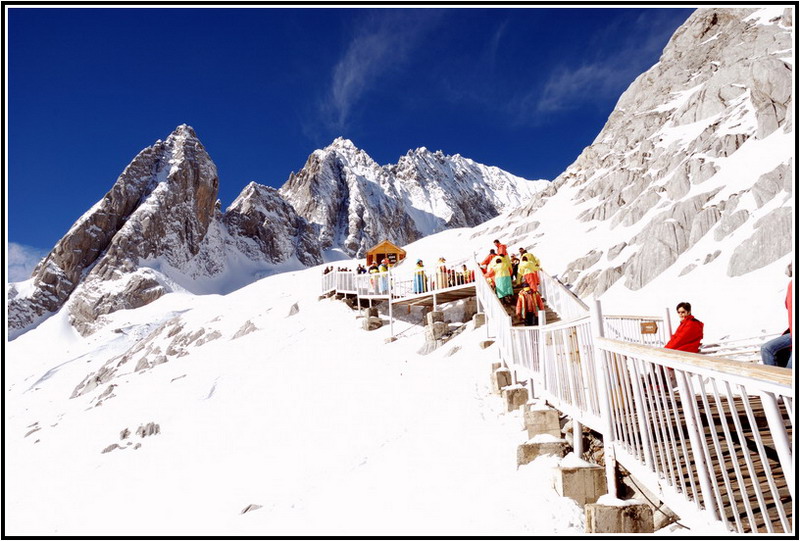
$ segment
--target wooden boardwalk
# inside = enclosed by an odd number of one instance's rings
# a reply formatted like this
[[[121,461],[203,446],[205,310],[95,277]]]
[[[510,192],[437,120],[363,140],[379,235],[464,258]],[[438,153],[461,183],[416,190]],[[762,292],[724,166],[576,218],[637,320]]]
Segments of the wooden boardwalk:
[[[696,464],[687,462],[684,453],[678,453],[666,442],[676,437],[689,446],[691,441],[684,405],[677,394],[672,397],[676,405],[669,426],[659,426],[660,434],[652,434],[659,444],[653,446],[654,452],[653,461],[660,467],[672,464],[667,470],[673,475],[668,481],[678,491],[699,500],[706,509],[716,508],[721,511],[721,518],[746,533],[783,533],[793,531],[793,500],[772,439],[763,407],[758,397],[747,397],[751,410],[749,415],[743,400],[738,396],[733,402],[733,408],[727,400],[720,401],[721,408],[714,401],[709,401],[707,409],[700,396],[694,406],[701,414],[703,435],[708,453],[704,462],[710,473],[712,489],[719,486],[719,491],[712,496],[711,501],[705,501],[702,495],[699,474]],[[790,439],[792,438],[792,421],[785,405],[781,402],[780,411]],[[635,428],[639,424],[627,415],[617,418]],[[658,427],[654,415],[648,415],[648,425],[654,428]],[[770,484],[769,478],[775,479],[774,486]],[[759,453],[759,447],[764,449],[763,455]]]
[[[437,290],[400,297],[395,297],[391,300],[393,305],[412,306],[434,306],[434,300],[436,305],[476,296],[474,281],[469,283],[463,284]],[[384,297],[388,300],[388,295]]]

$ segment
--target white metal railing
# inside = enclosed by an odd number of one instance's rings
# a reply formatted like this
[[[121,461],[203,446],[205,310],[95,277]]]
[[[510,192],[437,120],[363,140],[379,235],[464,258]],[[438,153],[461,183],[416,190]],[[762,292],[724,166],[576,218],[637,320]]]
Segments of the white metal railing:
[[[794,465],[791,445],[793,410],[792,376],[789,371],[774,367],[744,365],[739,362],[596,337],[609,432],[604,435],[604,445],[631,473],[651,487],[657,487],[663,500],[678,513],[692,507],[705,510],[737,532],[793,532]]]
[[[588,315],[589,309],[587,305],[571,291],[558,280],[548,274],[544,270],[540,270],[539,275],[540,281],[539,290],[541,294],[546,300],[547,304],[564,320],[571,319]]]
[[[712,341],[701,345],[700,353],[720,356],[741,361],[753,362],[757,362],[761,361],[761,346],[766,342],[781,335],[777,333],[770,333],[742,339]]]
[[[352,272],[338,271],[334,271],[336,275],[336,288],[337,292],[346,293],[352,293],[356,291],[355,278],[356,274]]]
[[[322,294],[326,294],[336,290],[336,283],[337,271],[330,271],[322,274],[321,279],[321,290]]]
[[[512,365],[507,361],[514,358],[511,333],[512,325],[512,320],[497,297],[495,292],[483,275],[476,262],[474,265],[475,277],[476,296],[486,315],[487,332],[490,337],[494,337],[500,351],[500,357],[508,365]]]
[[[394,269],[376,273],[358,274],[352,271],[342,271],[334,270],[323,274],[321,289],[323,294],[333,292],[355,294],[362,297],[383,298],[402,298],[432,293],[473,284],[475,274],[471,269],[466,272],[438,267],[433,269],[414,267],[398,272]]]
[[[632,316],[601,316],[599,308],[588,316],[532,327],[511,327],[511,319],[483,279],[475,287],[486,313],[487,327],[498,343],[501,360],[509,367],[529,374],[537,395],[562,412],[603,434],[609,466],[614,457],[679,514],[703,509],[736,532],[793,532],[792,510],[794,470],[792,442],[793,395],[790,372],[778,368],[747,365],[737,361],[663,349],[669,335],[668,323],[658,317]],[[604,334],[620,339],[598,338]]]

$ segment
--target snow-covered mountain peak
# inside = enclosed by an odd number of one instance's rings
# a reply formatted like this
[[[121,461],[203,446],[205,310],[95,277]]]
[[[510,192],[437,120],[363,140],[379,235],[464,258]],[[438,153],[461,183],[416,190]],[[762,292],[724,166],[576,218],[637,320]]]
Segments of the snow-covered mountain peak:
[[[197,135],[194,129],[190,126],[184,123],[176,127],[174,131],[168,136],[168,140],[172,139],[173,140],[197,139]]]
[[[535,249],[550,272],[557,272],[581,297],[606,297],[621,303],[636,298],[659,297],[658,306],[674,305],[673,300],[688,299],[735,298],[740,289],[726,289],[728,283],[752,281],[755,274],[775,282],[778,295],[786,289],[780,273],[769,272],[777,266],[784,268],[792,248],[792,202],[794,135],[792,89],[793,72],[791,19],[783,8],[708,8],[695,11],[667,44],[658,63],[637,78],[620,98],[602,131],[545,193],[502,219],[511,232],[510,241]],[[663,283],[680,283],[679,293]],[[558,223],[557,235],[549,226]]]
[[[407,151],[396,164],[380,166],[363,150],[359,149],[348,140],[338,137],[332,145],[312,153],[301,171],[292,175],[280,189],[280,194],[309,222],[319,226],[321,249],[340,248],[350,256],[362,257],[368,248],[387,237],[396,243],[406,244],[429,234],[453,227],[473,226],[521,203],[542,186],[492,167],[487,167],[461,157],[449,157],[440,150],[432,152],[425,147]]]
[[[357,151],[358,149],[351,139],[340,136],[333,140],[333,142],[325,149],[336,149],[350,151]]]

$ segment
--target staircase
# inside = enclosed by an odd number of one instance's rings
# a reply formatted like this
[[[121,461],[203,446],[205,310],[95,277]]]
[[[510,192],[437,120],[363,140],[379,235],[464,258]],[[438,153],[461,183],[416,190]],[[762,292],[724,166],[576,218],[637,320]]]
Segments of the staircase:
[[[512,319],[512,326],[524,326],[524,321],[523,321],[516,317],[516,304],[517,296],[524,286],[521,284],[513,287],[514,295],[514,304],[503,305],[506,311]],[[548,305],[546,299],[543,298],[546,315],[546,323],[548,324],[557,322],[561,320],[560,316]]]

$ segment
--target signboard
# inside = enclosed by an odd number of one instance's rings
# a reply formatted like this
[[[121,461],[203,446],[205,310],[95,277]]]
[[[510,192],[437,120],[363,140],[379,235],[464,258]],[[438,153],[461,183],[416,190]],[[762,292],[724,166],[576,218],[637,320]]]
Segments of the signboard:
[[[640,323],[641,329],[641,334],[656,334],[658,331],[658,326],[656,321],[646,321]]]

